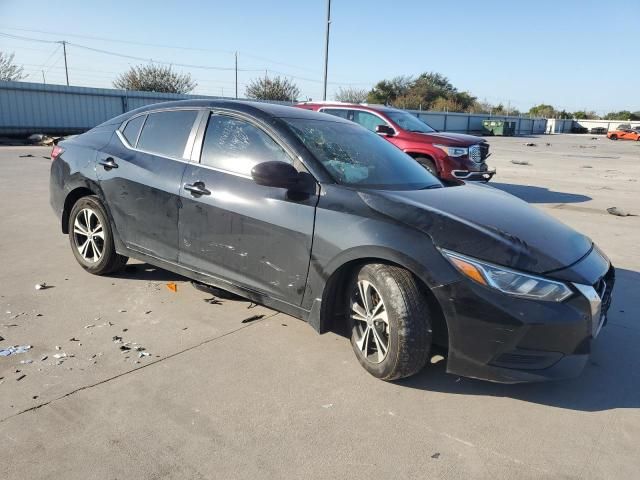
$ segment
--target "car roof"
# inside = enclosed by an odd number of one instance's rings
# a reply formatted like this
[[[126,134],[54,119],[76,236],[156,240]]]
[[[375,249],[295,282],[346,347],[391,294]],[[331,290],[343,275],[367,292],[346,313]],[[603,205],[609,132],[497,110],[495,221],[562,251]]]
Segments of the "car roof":
[[[365,110],[372,110],[380,112],[384,112],[401,111],[401,110],[390,106],[378,104],[368,104],[364,103],[360,104],[356,103],[340,102],[312,102],[304,102],[297,104],[298,107],[311,106],[320,108],[325,107],[332,108],[330,107],[339,108],[357,108]]]
[[[321,120],[352,124],[348,121],[337,117],[331,117],[329,120],[326,115],[314,111],[297,108],[286,105],[262,102],[239,100],[219,100],[195,99],[193,100],[185,100],[164,102],[147,105],[120,115],[109,120],[100,125],[106,125],[119,124],[136,115],[145,112],[163,109],[182,108],[216,108],[227,109],[252,115],[265,120],[272,118],[297,118]]]

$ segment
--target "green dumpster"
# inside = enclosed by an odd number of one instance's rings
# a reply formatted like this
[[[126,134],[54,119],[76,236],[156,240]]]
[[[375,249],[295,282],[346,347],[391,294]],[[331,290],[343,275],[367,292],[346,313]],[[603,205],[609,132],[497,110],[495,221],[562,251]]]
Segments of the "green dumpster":
[[[490,119],[486,119],[482,121],[483,130],[483,134],[487,135],[504,136],[514,136],[516,132],[516,121]]]

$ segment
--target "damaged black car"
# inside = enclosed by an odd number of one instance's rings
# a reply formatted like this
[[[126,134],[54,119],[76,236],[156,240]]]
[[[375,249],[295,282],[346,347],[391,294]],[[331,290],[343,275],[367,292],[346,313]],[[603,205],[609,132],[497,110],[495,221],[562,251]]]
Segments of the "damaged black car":
[[[296,108],[260,103],[200,100],[157,104],[131,111],[53,147],[49,198],[78,263],[91,274],[104,275],[117,271],[132,257],[308,321],[317,332],[348,331],[356,358],[370,374],[387,381],[415,374],[427,364],[434,345],[445,347],[448,373],[507,383],[567,378],[578,375],[587,361],[592,343],[605,323],[614,281],[614,267],[591,240],[524,202],[493,187],[478,184],[446,187],[413,159],[371,131],[340,118]]]

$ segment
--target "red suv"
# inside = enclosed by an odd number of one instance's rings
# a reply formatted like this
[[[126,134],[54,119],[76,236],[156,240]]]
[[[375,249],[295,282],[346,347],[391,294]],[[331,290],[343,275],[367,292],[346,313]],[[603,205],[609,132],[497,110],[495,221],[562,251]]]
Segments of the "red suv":
[[[495,169],[489,169],[485,161],[489,154],[489,144],[481,138],[464,134],[439,132],[415,116],[405,111],[385,106],[341,103],[337,102],[304,102],[294,106],[301,108],[322,112],[341,117],[355,122],[366,128],[383,136],[393,144],[414,158],[429,171],[443,180],[470,180],[489,181],[495,173]]]

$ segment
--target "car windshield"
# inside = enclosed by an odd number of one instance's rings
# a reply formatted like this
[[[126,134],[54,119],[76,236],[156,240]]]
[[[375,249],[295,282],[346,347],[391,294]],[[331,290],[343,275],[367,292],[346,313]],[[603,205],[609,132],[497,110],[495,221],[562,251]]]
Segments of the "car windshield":
[[[414,115],[401,111],[385,111],[384,113],[394,122],[403,129],[412,132],[429,133],[437,131],[431,127],[426,123]]]
[[[324,166],[336,182],[343,185],[366,188],[397,190],[412,190],[442,187],[441,182],[409,156],[380,136],[354,124],[321,120],[314,120],[295,118],[283,118],[294,133]]]

